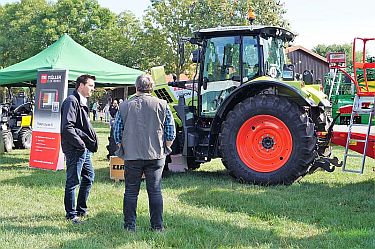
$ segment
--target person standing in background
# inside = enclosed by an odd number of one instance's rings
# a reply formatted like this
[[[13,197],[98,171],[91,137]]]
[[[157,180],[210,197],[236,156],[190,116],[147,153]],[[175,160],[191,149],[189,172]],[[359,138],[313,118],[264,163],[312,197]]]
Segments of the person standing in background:
[[[110,118],[110,126],[112,126],[115,119],[116,115],[117,112],[119,107],[118,102],[115,98],[112,102],[112,104],[109,108]]]
[[[104,121],[105,123],[109,122],[109,118],[110,120],[109,115],[110,117],[109,110],[110,106],[108,102],[104,107],[103,109],[104,115]]]
[[[95,121],[97,117],[98,110],[99,104],[97,100],[92,106],[93,117],[93,121]]]
[[[100,121],[103,122],[104,116],[104,109],[103,104],[99,104],[99,108],[98,112],[99,112]]]
[[[109,112],[110,118],[109,122],[110,126],[110,134],[108,138],[109,142],[109,143],[106,147],[109,153],[108,152],[107,157],[109,160],[110,156],[113,156],[115,151],[116,151],[117,147],[114,140],[113,133],[113,124],[115,120],[116,114],[118,111],[118,103],[117,99],[113,99],[112,104],[109,108]]]

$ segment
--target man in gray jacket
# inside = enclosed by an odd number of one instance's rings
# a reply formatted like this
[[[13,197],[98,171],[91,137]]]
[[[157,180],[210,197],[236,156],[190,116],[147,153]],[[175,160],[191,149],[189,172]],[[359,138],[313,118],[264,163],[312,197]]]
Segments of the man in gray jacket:
[[[124,228],[129,231],[135,231],[136,227],[136,214],[137,202],[141,181],[142,174],[144,173],[146,178],[146,184],[149,200],[150,219],[151,227],[154,231],[164,231],[162,215],[163,211],[163,200],[161,190],[161,178],[166,156],[171,152],[171,146],[175,137],[175,126],[172,114],[167,102],[151,95],[154,85],[152,78],[148,75],[141,75],[136,80],[135,84],[136,90],[136,94],[131,100],[125,101],[119,107],[114,125],[114,139],[119,148],[116,154],[125,160],[125,187],[123,211],[124,213]]]

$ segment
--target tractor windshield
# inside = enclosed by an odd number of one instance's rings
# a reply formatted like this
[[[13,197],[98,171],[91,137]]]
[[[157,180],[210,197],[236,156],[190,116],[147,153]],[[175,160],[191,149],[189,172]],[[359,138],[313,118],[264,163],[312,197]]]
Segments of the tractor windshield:
[[[267,39],[261,39],[261,43],[263,43],[264,58],[265,64],[266,74],[272,77],[273,78],[277,78],[281,77],[281,76],[285,62],[284,46],[284,42],[278,38],[270,37]]]
[[[210,82],[227,80],[239,75],[239,62],[240,44],[240,40],[236,41],[236,37],[221,37],[217,38],[208,39],[205,54],[204,77]]]
[[[201,90],[202,96],[202,115],[208,117],[213,117],[226,96],[243,82],[250,80],[258,75],[259,67],[258,45],[256,37],[250,36],[243,37],[237,36],[232,36],[228,37],[217,37],[206,40],[206,47],[203,68],[203,79],[207,84],[207,90]],[[242,70],[240,57],[241,53],[243,55],[242,62]],[[241,52],[241,39],[243,51]],[[243,78],[241,80],[241,69]]]

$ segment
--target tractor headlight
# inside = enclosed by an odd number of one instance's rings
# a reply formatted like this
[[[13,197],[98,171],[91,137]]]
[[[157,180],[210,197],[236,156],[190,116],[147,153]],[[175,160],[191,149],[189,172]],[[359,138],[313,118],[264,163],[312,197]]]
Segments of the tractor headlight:
[[[7,127],[7,125],[5,123],[1,125],[1,130],[5,131],[8,130]]]

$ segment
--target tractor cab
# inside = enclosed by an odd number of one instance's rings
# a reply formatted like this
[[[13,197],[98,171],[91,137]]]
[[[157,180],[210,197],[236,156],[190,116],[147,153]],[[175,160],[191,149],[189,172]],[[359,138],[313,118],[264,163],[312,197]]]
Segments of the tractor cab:
[[[294,71],[287,67],[284,50],[286,44],[294,39],[294,35],[290,32],[282,28],[262,26],[241,26],[237,27],[223,27],[200,30],[194,33],[196,43],[202,44],[200,51],[200,77],[199,82],[203,82],[200,91],[202,98],[200,99],[201,103],[200,116],[213,118],[224,99],[236,88],[261,76],[268,76],[272,78],[282,80],[283,76],[288,79],[294,77]]]

